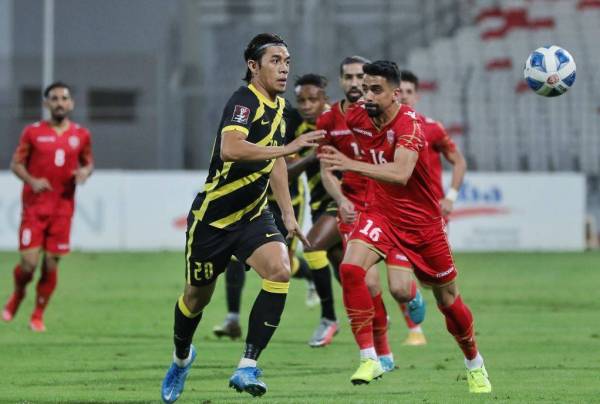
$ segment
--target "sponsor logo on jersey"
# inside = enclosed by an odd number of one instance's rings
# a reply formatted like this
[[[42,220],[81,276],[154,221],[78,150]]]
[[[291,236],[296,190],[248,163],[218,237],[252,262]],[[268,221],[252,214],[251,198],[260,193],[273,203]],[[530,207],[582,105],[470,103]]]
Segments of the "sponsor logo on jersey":
[[[446,276],[450,274],[455,271],[455,269],[454,267],[450,267],[448,270],[435,274],[436,279],[437,278],[441,278]]]
[[[242,124],[247,124],[250,116],[250,109],[244,106],[238,105],[236,105],[234,109],[233,115],[231,120],[234,122]]]
[[[406,111],[404,114],[410,117],[415,120],[417,119],[415,111]]]
[[[71,147],[71,148],[75,149],[79,146],[80,142],[79,138],[76,136],[71,136],[68,138],[68,142]]]
[[[374,135],[369,131],[364,129],[358,128],[352,128],[353,131],[359,134],[365,135],[366,136],[371,137]]]
[[[330,136],[334,137],[338,136],[342,136],[351,135],[352,133],[353,132],[348,129],[343,129],[345,130],[334,130],[330,132]]]
[[[389,144],[393,144],[395,137],[395,132],[391,129],[389,129],[386,134],[387,136],[387,140]]]
[[[55,142],[56,140],[56,138],[52,135],[41,135],[36,138],[38,142],[42,143],[46,143]]]

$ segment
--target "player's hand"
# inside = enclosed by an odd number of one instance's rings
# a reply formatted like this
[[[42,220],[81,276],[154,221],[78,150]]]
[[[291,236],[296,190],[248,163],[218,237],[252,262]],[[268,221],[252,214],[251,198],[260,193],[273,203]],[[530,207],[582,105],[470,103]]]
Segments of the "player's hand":
[[[343,198],[339,204],[338,207],[341,219],[345,223],[350,224],[355,222],[357,215],[357,213],[354,207],[354,204],[346,198]]]
[[[51,191],[52,187],[49,181],[45,178],[32,178],[29,184],[32,188],[35,194],[36,193],[40,193],[46,191]]]
[[[91,170],[85,167],[81,167],[73,171],[73,176],[74,174],[76,184],[80,185],[81,184],[85,183],[85,182],[89,177],[91,174]]]
[[[345,171],[350,169],[352,165],[353,160],[349,158],[345,155],[332,146],[327,145],[322,148],[320,153],[317,156],[320,160],[325,166],[327,170],[332,171]]]
[[[284,224],[288,233],[286,239],[290,240],[294,238],[294,237],[298,237],[301,241],[305,247],[309,247],[312,245],[310,243],[304,235],[294,215],[290,214],[291,215],[283,215]]]
[[[284,146],[285,154],[287,155],[296,153],[303,149],[308,147],[313,148],[317,147],[320,145],[319,141],[323,139],[327,131],[321,130],[316,130],[304,134],[299,136],[291,142]]]
[[[444,198],[440,200],[440,205],[442,213],[443,216],[447,216],[453,211],[454,203],[453,201],[446,198]]]

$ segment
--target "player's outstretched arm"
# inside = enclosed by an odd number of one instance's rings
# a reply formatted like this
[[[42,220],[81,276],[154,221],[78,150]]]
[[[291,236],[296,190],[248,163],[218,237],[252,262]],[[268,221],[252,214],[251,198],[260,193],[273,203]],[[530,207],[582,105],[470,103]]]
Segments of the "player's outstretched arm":
[[[321,130],[310,132],[300,136],[290,143],[283,146],[261,146],[253,143],[246,140],[247,135],[237,130],[222,132],[221,141],[220,156],[222,160],[226,162],[231,161],[262,161],[282,157],[296,153],[306,147],[316,147],[319,145],[318,141],[323,138],[325,132]]]
[[[418,153],[403,147],[398,147],[395,152],[394,157],[394,161],[377,164],[373,164],[352,160],[331,146],[323,146],[323,151],[319,156],[320,160],[328,165],[328,170],[336,171],[353,171],[371,178],[381,181],[406,185],[411,176],[418,159]]]
[[[353,223],[356,219],[357,214],[353,203],[346,198],[343,194],[341,186],[341,182],[333,173],[333,171],[328,169],[327,163],[321,161],[320,169],[322,182],[325,189],[337,204],[341,218],[346,223]]]
[[[311,245],[302,233],[299,225],[295,216],[289,191],[287,171],[285,160],[282,158],[277,158],[270,176],[270,184],[273,194],[282,213],[282,218],[285,226],[288,232],[287,238],[292,238],[297,236],[307,247]]]

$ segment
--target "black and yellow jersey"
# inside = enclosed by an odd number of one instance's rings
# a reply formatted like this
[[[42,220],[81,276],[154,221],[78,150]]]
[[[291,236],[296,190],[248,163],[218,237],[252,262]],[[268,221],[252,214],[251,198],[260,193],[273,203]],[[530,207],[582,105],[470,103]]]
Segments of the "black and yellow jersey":
[[[310,197],[309,205],[312,213],[323,209],[333,200],[324,187],[321,180],[320,165],[319,160],[315,159],[305,169]],[[296,137],[308,132],[316,130],[316,125],[305,121],[304,121],[296,128],[295,135]],[[304,157],[311,153],[316,153],[316,150],[311,148],[306,148],[300,152],[301,157]]]
[[[275,101],[271,101],[250,84],[239,88],[231,97],[224,109],[213,149],[209,170],[204,189],[196,198],[193,207],[193,213],[196,220],[221,229],[233,230],[258,217],[267,205],[267,191],[269,187],[269,177],[276,159],[251,162],[224,162],[220,157],[221,135],[227,131],[236,130],[247,135],[247,141],[262,146],[272,146],[283,145],[285,133],[285,121],[283,120],[285,100],[279,96]]]
[[[286,127],[285,140],[285,144],[290,144],[298,135],[297,130],[302,121],[302,119],[296,109],[292,107],[290,103],[286,100],[286,107],[284,111],[285,129]],[[289,180],[289,191],[293,206],[300,204],[304,204],[305,190],[305,186],[302,179],[299,175],[295,180]],[[275,202],[275,197],[269,189],[268,196],[269,201]]]

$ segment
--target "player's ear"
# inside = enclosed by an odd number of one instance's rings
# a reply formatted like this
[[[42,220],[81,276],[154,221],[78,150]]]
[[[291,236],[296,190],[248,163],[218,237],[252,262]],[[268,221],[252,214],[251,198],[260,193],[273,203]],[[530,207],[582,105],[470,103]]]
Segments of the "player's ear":
[[[247,66],[248,68],[252,73],[254,76],[258,71],[259,67],[259,63],[255,60],[250,59],[250,60],[247,61]]]

